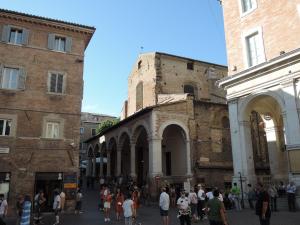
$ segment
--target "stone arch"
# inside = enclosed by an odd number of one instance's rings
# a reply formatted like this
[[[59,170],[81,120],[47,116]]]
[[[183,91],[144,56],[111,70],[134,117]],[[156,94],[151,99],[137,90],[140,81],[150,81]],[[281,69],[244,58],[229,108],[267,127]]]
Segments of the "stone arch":
[[[128,128],[126,127],[122,127],[118,132],[118,139],[117,143],[120,144],[122,140],[121,139],[122,135],[124,134],[128,135],[129,139],[131,136],[131,134]]]
[[[120,168],[119,171],[120,175],[127,177],[130,175],[131,165],[132,161],[131,163],[130,147],[131,149],[130,137],[128,132],[124,131],[122,134],[121,132],[119,136],[118,149],[119,153],[118,153],[120,158],[118,162]]]
[[[249,103],[256,99],[257,97],[268,96],[276,100],[276,101],[280,107],[282,113],[284,113],[283,109],[285,109],[285,103],[282,97],[277,92],[268,90],[261,90],[263,91],[256,92],[251,94],[244,98],[242,98],[239,100],[238,109],[238,117],[239,121],[244,121],[245,117],[245,112],[247,108],[249,105]]]
[[[185,134],[186,141],[190,142],[189,134],[189,130],[187,126],[182,122],[178,120],[172,119],[174,120],[169,120],[164,122],[164,124],[163,122],[159,128],[158,132],[158,136],[161,140],[163,137],[163,133],[166,127],[170,125],[177,125],[182,128],[185,133],[184,136]]]
[[[162,171],[165,176],[183,176],[191,173],[190,145],[189,138],[189,131],[187,126],[182,122],[178,120],[170,120],[165,122],[159,127],[158,135],[162,140],[161,144],[162,148],[161,155],[162,153]],[[174,162],[176,162],[176,166],[174,166]]]
[[[88,146],[87,157],[89,158],[93,158],[94,156],[94,149],[92,145],[91,144]]]
[[[108,169],[108,174],[113,177],[117,175],[117,138],[113,137],[112,136],[109,140],[108,145],[108,166],[107,171]]]
[[[148,138],[150,134],[150,130],[148,124],[143,120],[144,121],[139,121],[133,125],[132,130],[133,130],[131,138],[132,141],[136,142],[136,140],[139,135],[141,130],[137,128],[142,128],[140,127],[144,128],[147,134],[147,136]]]
[[[284,127],[285,125],[282,118],[283,112],[285,105],[284,101],[278,92],[267,90],[252,94],[244,98],[239,100],[238,111],[238,118],[240,125],[240,132],[244,133],[242,141],[244,150],[252,160],[249,168],[251,168],[252,172],[257,178],[259,180],[263,182],[269,182],[270,179],[277,180],[287,180],[288,172],[287,153],[282,151],[282,147],[284,144]]]

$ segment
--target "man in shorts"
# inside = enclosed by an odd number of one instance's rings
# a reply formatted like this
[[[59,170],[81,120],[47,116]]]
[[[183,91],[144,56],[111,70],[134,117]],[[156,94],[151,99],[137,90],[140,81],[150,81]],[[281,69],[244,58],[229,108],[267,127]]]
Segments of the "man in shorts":
[[[159,201],[160,211],[160,212],[161,217],[162,215],[163,225],[167,225],[169,224],[168,209],[169,211],[170,200],[169,196],[166,192],[166,188],[164,188],[166,187],[162,188],[162,192],[161,192]]]

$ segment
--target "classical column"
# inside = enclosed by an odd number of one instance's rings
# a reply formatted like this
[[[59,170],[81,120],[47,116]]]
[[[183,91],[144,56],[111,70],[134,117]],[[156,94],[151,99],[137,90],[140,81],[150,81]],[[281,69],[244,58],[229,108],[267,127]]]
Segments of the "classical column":
[[[134,141],[131,141],[130,144],[130,175],[132,178],[136,178],[136,165],[135,156],[136,156],[135,152],[135,148],[136,146]]]
[[[190,151],[190,141],[188,140],[186,140],[186,163],[187,167],[186,170],[187,168],[186,174],[187,176],[191,176],[192,175],[191,168],[191,159],[190,154],[191,156]]]
[[[107,153],[107,177],[110,177],[111,175],[111,153],[109,150]]]
[[[233,178],[235,182],[239,179],[240,175],[245,179],[247,179],[247,182],[253,184],[255,180],[255,174],[254,165],[251,136],[250,125],[248,121],[243,121],[239,122],[238,105],[238,100],[234,100],[229,102],[229,106],[230,128],[231,132],[232,150],[233,161],[234,171],[234,176]]]
[[[122,161],[121,156],[121,146],[117,145],[117,169],[116,174],[117,172],[116,176],[120,176],[121,174],[121,159]]]
[[[149,146],[149,173],[150,177],[161,176],[163,175],[162,168],[162,154],[161,143],[161,139],[159,138],[153,137],[148,140]]]

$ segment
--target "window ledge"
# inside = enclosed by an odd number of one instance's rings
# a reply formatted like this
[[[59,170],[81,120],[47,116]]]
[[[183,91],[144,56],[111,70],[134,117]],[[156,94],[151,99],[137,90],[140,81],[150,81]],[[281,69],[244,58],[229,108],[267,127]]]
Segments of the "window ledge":
[[[53,138],[41,137],[41,140],[46,141],[62,141],[65,139],[61,138]]]
[[[0,135],[0,138],[11,139],[15,138],[16,137],[11,135],[7,136],[4,136]]]
[[[49,49],[53,52],[61,53],[66,54],[69,52],[57,50],[53,49]]]
[[[12,89],[4,88],[0,88],[0,91],[4,92],[8,92],[12,93],[17,92],[24,91],[24,89]]]
[[[4,42],[9,45],[17,46],[21,47],[25,45],[16,43],[9,42]]]
[[[253,8],[245,12],[241,12],[241,16],[239,17],[243,18],[252,13],[257,7],[253,7]]]

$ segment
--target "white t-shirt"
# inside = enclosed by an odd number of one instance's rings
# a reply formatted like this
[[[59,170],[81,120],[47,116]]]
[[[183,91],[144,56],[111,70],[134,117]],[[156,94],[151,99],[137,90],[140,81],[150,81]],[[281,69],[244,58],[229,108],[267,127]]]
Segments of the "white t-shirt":
[[[177,201],[177,205],[178,205],[180,209],[186,210],[187,209],[189,205],[189,201],[187,197],[180,197]]]
[[[205,200],[205,194],[204,190],[200,189],[198,192],[198,198],[201,200]]]
[[[126,199],[123,204],[122,206],[124,213],[124,217],[131,217],[133,213],[132,211],[133,201],[130,199]]]
[[[5,209],[8,205],[7,201],[4,199],[2,202],[0,199],[0,215],[4,215],[5,211]]]
[[[188,196],[189,202],[193,204],[197,204],[198,203],[197,194],[194,192],[190,192]]]
[[[55,199],[54,197],[53,208],[54,209],[60,209],[61,207],[61,199],[59,195],[56,195]]]
[[[162,210],[169,210],[169,206],[170,202],[169,195],[165,192],[163,192],[160,194],[159,205],[160,206]]]

